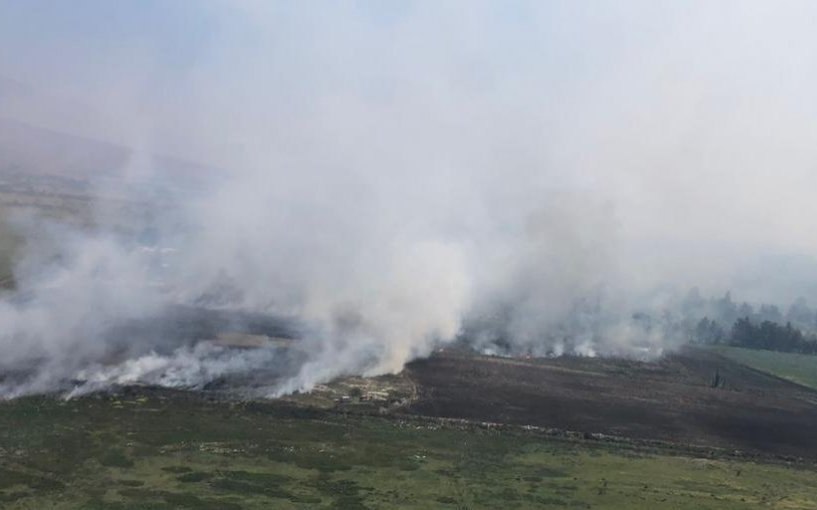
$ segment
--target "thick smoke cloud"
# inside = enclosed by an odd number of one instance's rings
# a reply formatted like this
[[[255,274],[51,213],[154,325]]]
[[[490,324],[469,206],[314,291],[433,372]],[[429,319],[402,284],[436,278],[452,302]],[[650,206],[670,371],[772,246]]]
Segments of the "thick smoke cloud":
[[[0,69],[54,97],[71,98],[71,107],[44,109],[35,94],[3,102],[0,115],[127,145],[135,150],[117,179],[99,183],[92,227],[28,217],[8,219],[29,239],[16,270],[18,289],[0,300],[3,395],[63,389],[80,393],[114,384],[143,382],[199,388],[222,376],[282,368],[263,393],[276,394],[305,388],[344,373],[374,374],[401,370],[403,363],[460,337],[490,352],[654,356],[682,341],[661,328],[645,326],[638,313],[671,310],[693,284],[712,295],[731,290],[749,300],[790,302],[800,295],[814,299],[813,287],[798,276],[813,273],[816,246],[811,231],[815,113],[811,4],[602,2],[588,6],[569,3],[407,3],[402,6],[219,2],[135,6],[101,1],[42,11],[23,1],[0,6]],[[238,351],[186,341],[198,336],[136,326],[193,307],[269,315],[297,322],[298,355],[275,347]],[[150,153],[205,163],[211,168],[181,181]],[[111,203],[111,195],[148,210],[144,215]],[[83,24],[103,20],[111,27],[88,32]]]

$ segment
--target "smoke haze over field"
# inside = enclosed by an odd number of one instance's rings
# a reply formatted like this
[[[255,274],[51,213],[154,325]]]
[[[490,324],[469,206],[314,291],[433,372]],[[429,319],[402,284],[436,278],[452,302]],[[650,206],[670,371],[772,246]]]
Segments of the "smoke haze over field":
[[[718,296],[730,290],[742,300],[790,303],[800,295],[817,302],[817,239],[813,234],[817,129],[815,5],[809,2],[404,2],[297,3],[275,2],[75,2],[59,4],[27,0],[0,3],[0,103],[0,120],[12,120],[133,148],[123,168],[104,168],[121,179],[99,184],[94,229],[19,215],[7,220],[30,238],[16,269],[17,290],[0,300],[0,371],[31,364],[36,375],[0,380],[5,395],[53,389],[72,379],[88,380],[91,389],[110,383],[149,382],[197,387],[223,374],[260,370],[281,360],[278,350],[230,352],[167,342],[162,334],[112,335],[124,324],[150,320],[180,306],[203,306],[291,318],[299,323],[303,358],[290,360],[287,376],[264,390],[274,394],[306,387],[340,374],[398,371],[407,361],[465,333],[482,348],[541,353],[656,355],[679,340],[633,321],[633,312],[672,309],[691,285]],[[194,188],[184,188],[151,153],[200,163]],[[152,214],[133,217],[102,199],[111,194],[150,204]]]

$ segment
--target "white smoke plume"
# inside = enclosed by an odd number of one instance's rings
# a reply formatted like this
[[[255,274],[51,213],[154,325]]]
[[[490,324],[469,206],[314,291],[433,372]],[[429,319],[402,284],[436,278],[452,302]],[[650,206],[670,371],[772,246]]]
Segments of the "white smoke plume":
[[[655,356],[679,340],[633,318],[642,310],[667,310],[693,284],[712,294],[732,289],[752,300],[785,301],[817,295],[785,262],[793,257],[814,268],[817,246],[811,233],[814,139],[813,19],[817,10],[809,3],[616,2],[587,5],[557,2],[437,2],[321,4],[262,2],[170,2],[159,6],[100,2],[38,10],[36,1],[0,5],[0,70],[25,86],[0,88],[0,120],[6,118],[130,147],[129,156],[109,169],[101,158],[93,170],[96,200],[89,221],[24,214],[5,218],[26,241],[15,266],[16,289],[0,297],[0,392],[7,396],[55,390],[78,394],[117,384],[147,383],[199,389],[223,376],[282,368],[262,391],[281,395],[347,373],[374,374],[399,371],[406,362],[464,336],[483,350],[553,354]],[[237,351],[195,343],[212,337],[223,324],[203,332],[174,323],[174,313],[193,308],[292,320],[298,355],[271,348]],[[201,162],[180,172],[176,160]],[[58,157],[48,173],[60,173]]]

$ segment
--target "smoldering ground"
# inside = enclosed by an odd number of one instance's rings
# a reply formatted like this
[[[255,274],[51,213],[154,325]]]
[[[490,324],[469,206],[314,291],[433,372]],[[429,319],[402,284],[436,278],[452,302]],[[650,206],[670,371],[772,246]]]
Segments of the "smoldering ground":
[[[0,116],[128,146],[131,157],[115,168],[98,168],[93,219],[84,223],[27,215],[6,218],[27,241],[16,260],[16,289],[0,302],[2,368],[8,373],[4,395],[140,382],[199,387],[225,374],[256,373],[274,365],[286,368],[264,391],[271,394],[303,388],[344,373],[373,374],[400,370],[405,362],[463,336],[484,350],[513,353],[654,356],[682,341],[666,329],[633,318],[645,310],[661,317],[692,284],[712,295],[731,289],[747,300],[790,302],[800,295],[813,299],[814,285],[804,284],[814,265],[812,168],[814,133],[811,4],[632,2],[586,6],[558,3],[408,3],[398,7],[366,2],[352,6],[241,2],[172,3],[162,6],[88,2],[77,8],[36,9],[36,2],[7,2],[0,8],[1,70],[26,86],[2,90]],[[196,345],[214,334],[131,326],[171,322],[174,312],[191,308],[267,316],[297,324],[298,354],[286,359],[280,346],[241,351]],[[185,179],[151,153],[207,164]],[[139,215],[121,204],[138,204],[149,213]],[[765,263],[797,257],[801,265]],[[242,331],[243,319],[222,329]]]

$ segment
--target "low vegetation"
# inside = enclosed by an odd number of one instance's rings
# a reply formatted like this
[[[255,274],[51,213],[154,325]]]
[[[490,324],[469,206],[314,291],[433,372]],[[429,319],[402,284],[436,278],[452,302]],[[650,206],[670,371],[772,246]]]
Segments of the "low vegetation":
[[[817,355],[782,352],[726,346],[712,346],[713,350],[734,361],[750,367],[810,388],[817,389]]]
[[[341,414],[276,404],[212,402],[187,394],[162,392],[121,396],[95,396],[65,402],[41,396],[0,403],[0,498],[3,508],[200,509],[306,508],[347,509],[380,508],[697,508],[814,508],[817,504],[817,477],[810,468],[723,459],[699,459],[652,451],[544,438],[525,431],[464,428],[438,422]]]
[[[8,223],[8,216],[7,212],[4,208],[0,207],[0,289],[14,288],[13,267],[18,252],[22,243],[22,239]]]

